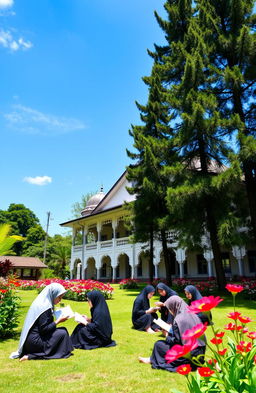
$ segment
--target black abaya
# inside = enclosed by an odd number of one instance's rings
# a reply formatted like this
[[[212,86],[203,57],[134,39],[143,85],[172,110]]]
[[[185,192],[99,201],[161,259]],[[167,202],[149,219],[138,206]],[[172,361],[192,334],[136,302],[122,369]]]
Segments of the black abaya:
[[[71,340],[74,347],[80,349],[87,349],[85,350],[93,349],[101,347],[108,347],[115,346],[116,342],[112,340],[112,323],[108,307],[105,299],[102,293],[96,290],[87,293],[88,299],[92,302],[91,315],[91,322],[86,325],[81,324],[77,325],[73,332],[71,336]]]
[[[69,335],[65,327],[56,328],[51,309],[48,309],[38,317],[34,324],[30,329],[23,347],[21,356],[28,355],[28,360],[35,359],[54,359],[67,358],[70,356],[73,349]]]
[[[132,322],[134,326],[135,329],[140,330],[145,330],[149,328],[150,327],[156,328],[156,326],[153,321],[153,319],[157,319],[158,317],[156,313],[154,313],[146,314],[146,310],[150,309],[150,305],[148,297],[147,297],[150,292],[154,292],[155,290],[153,286],[147,285],[142,291],[136,298],[133,305],[132,316]]]
[[[193,370],[197,369],[196,368],[195,364],[193,364],[191,360],[183,357],[177,359],[170,363],[166,363],[165,356],[168,350],[169,350],[175,345],[182,345],[182,343],[178,327],[174,321],[173,328],[173,333],[171,336],[167,336],[166,340],[160,340],[155,343],[152,354],[150,360],[153,368],[158,369],[163,369],[171,372],[175,372],[178,366],[185,364],[190,364]],[[203,355],[200,359],[203,365],[204,355],[206,347],[204,346],[199,346],[191,352],[191,357],[195,357],[199,355]]]

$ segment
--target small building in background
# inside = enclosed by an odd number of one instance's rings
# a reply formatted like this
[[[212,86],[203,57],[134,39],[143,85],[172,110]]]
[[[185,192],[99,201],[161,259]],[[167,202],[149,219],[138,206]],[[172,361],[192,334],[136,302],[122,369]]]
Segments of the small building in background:
[[[9,260],[12,264],[12,266],[11,271],[16,275],[18,279],[34,280],[38,280],[42,275],[42,269],[44,269],[48,267],[36,257],[11,256],[4,255],[6,256],[0,256],[0,261],[2,261]]]

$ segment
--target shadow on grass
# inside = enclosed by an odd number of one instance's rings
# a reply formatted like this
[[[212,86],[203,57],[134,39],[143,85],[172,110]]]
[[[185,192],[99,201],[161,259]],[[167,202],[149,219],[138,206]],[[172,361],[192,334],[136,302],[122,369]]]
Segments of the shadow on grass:
[[[5,342],[7,342],[11,340],[18,340],[20,338],[21,330],[20,330],[16,332],[15,332],[11,335],[4,337],[0,338],[0,343]]]

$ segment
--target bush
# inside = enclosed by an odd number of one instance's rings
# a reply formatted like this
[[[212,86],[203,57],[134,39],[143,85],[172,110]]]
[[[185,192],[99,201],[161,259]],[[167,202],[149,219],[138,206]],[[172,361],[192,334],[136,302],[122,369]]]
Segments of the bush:
[[[133,279],[129,278],[128,279],[124,279],[120,281],[119,285],[120,289],[133,289],[138,288],[138,280]]]
[[[18,325],[18,315],[20,299],[15,293],[11,287],[7,285],[4,289],[0,289],[0,338],[5,338],[10,336],[13,334],[14,330]]]

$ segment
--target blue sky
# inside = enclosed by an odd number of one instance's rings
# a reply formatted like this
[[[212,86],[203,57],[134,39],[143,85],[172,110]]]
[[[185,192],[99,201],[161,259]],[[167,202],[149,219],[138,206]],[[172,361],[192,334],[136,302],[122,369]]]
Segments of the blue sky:
[[[49,230],[50,235],[66,232],[58,224],[72,218],[71,209],[73,203],[81,200],[82,194],[99,189],[102,183],[106,193],[129,164],[125,149],[131,148],[132,140],[128,133],[131,124],[139,124],[139,113],[134,102],[146,103],[147,89],[140,77],[150,74],[152,62],[147,53],[147,48],[152,49],[154,43],[164,43],[163,34],[154,17],[154,9],[164,16],[163,2],[156,0],[0,0],[0,50],[1,62],[0,106],[1,154],[1,200],[0,209],[7,209],[10,203],[22,203],[35,212],[44,228],[46,224],[46,212],[50,210],[52,217]]]

